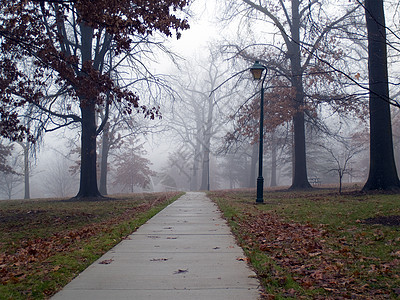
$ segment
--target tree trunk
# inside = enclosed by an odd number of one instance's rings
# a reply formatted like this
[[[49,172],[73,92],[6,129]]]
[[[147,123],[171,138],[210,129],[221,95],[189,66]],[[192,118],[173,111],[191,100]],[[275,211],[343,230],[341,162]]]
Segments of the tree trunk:
[[[209,165],[210,160],[210,156],[209,141],[208,144],[206,139],[203,152],[202,175],[202,178],[201,183],[200,190],[209,190],[209,172],[210,172],[209,168],[210,164]]]
[[[201,157],[201,139],[202,141],[201,134],[201,123],[198,119],[198,116],[196,116],[196,131],[194,147],[195,147],[194,151],[194,155],[193,166],[190,184],[190,190],[193,191],[197,191],[199,187],[199,182],[198,178],[200,161]]]
[[[297,112],[293,118],[294,128],[294,170],[292,186],[291,185],[290,189],[305,189],[312,188],[308,180],[306,162],[305,132],[304,123],[304,112]]]
[[[304,98],[304,91],[302,79],[302,75],[303,71],[301,67],[300,35],[300,22],[299,7],[300,5],[299,0],[292,0],[292,23],[291,30],[292,40],[289,51],[291,66],[291,83],[296,92],[294,107],[298,110],[293,117],[294,135],[294,160],[293,181],[290,189],[306,189],[311,187],[307,177],[306,157],[305,134],[304,114],[303,110]]]
[[[202,180],[200,190],[209,190],[210,188],[210,178],[209,180],[210,172],[210,150],[211,134],[213,123],[213,108],[214,102],[213,104],[214,99],[211,97],[209,97],[208,108],[208,114],[206,126],[204,135],[203,150],[203,159]]]
[[[30,188],[29,169],[29,141],[26,141],[26,142],[23,148],[24,154],[24,199],[30,199]]]
[[[394,157],[392,134],[389,98],[387,59],[386,36],[384,10],[383,0],[365,0],[366,20],[368,34],[368,53],[369,79],[370,97],[369,101],[370,123],[370,167],[368,180],[363,188],[364,191],[375,190],[396,190],[400,189],[400,184],[395,164]]]
[[[76,198],[97,197],[101,196],[97,184],[96,155],[96,139],[97,135],[96,132],[97,128],[96,123],[96,116],[94,100],[92,99],[86,99],[82,97],[80,100],[81,102],[81,126],[82,130],[81,139],[81,162],[80,185],[79,191]],[[80,26],[81,32],[81,39],[82,43],[81,47],[82,59],[82,65],[92,60],[92,42],[94,30],[85,24],[83,22]]]
[[[107,195],[107,183],[108,165],[109,143],[109,124],[107,123],[104,128],[103,130],[102,145],[101,157],[100,172],[100,185],[99,189],[101,194],[103,195]]]
[[[272,144],[271,159],[271,177],[270,186],[273,187],[277,186],[276,170],[277,168],[277,148],[276,144],[275,133],[273,133],[272,136],[271,140]]]
[[[197,191],[198,189],[198,176],[199,164],[199,160],[198,158],[200,154],[199,148],[198,150],[196,146],[196,148],[194,154],[194,159],[193,163],[191,179],[190,184],[190,190],[193,191]]]
[[[29,141],[25,141],[27,142],[17,142],[22,148],[23,149],[24,157],[24,199],[30,199],[30,191],[29,164]]]
[[[95,113],[94,104],[86,105],[81,108],[82,118],[82,126],[81,149],[81,163],[80,184],[80,188],[76,198],[93,197],[97,197],[101,196],[97,184],[96,155],[96,130]]]
[[[249,183],[248,187],[251,188],[255,188],[256,186],[256,177],[258,157],[258,144],[256,143],[252,145],[252,152],[251,157],[250,170]]]
[[[199,180],[198,176],[199,172],[199,166],[200,164],[199,159],[201,152],[200,154],[200,149],[196,149],[195,152],[195,158],[194,158],[192,174],[191,178],[190,187],[191,191],[197,191],[199,187]]]

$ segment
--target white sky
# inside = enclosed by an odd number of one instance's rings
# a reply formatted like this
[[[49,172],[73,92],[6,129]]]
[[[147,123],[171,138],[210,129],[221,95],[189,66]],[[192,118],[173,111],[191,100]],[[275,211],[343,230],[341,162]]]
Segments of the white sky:
[[[219,31],[216,25],[216,22],[214,12],[215,2],[208,0],[208,3],[206,5],[206,0],[202,1],[198,0],[192,4],[191,9],[193,12],[192,18],[189,19],[190,29],[182,32],[182,36],[180,40],[173,39],[172,45],[174,50],[183,54],[184,55],[190,55],[197,51],[201,46],[205,46],[213,37],[217,36]]]
[[[215,4],[214,1],[206,0],[197,0],[192,4],[191,9],[193,13],[192,17],[188,19],[191,28],[182,32],[182,37],[178,40],[174,37],[169,39],[167,44],[173,52],[185,59],[189,59],[197,55],[205,50],[209,42],[217,38],[221,33],[222,29],[217,27],[214,11]],[[176,149],[176,144],[172,141],[163,139],[161,135],[157,135],[152,137],[147,136],[146,148],[148,152],[148,158],[154,163],[153,167],[156,171],[160,171],[167,161],[168,154],[172,152]],[[161,62],[156,73],[168,74],[176,70],[172,62],[166,60]]]

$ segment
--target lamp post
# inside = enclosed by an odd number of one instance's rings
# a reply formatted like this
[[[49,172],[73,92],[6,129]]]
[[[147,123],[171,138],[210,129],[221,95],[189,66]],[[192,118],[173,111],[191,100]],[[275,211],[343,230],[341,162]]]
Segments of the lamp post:
[[[265,73],[262,80],[261,87],[260,113],[259,132],[259,166],[257,182],[257,194],[256,203],[264,203],[263,196],[263,189],[264,179],[262,174],[263,164],[263,138],[264,104],[264,84],[267,73],[267,68],[259,63],[257,60],[250,69],[253,76],[254,80],[260,80],[265,69]]]

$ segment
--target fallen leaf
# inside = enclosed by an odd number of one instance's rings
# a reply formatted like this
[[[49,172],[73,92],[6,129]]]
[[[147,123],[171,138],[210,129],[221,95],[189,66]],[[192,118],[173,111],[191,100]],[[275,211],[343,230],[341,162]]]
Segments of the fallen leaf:
[[[311,257],[315,257],[318,256],[322,254],[321,252],[316,252],[312,253],[309,253],[310,258]]]
[[[243,261],[247,262],[250,260],[246,257],[240,257],[236,259],[239,261]]]
[[[59,266],[55,266],[52,270],[53,271],[57,271],[62,267],[58,265]]]
[[[104,260],[98,263],[101,264],[110,264],[115,260],[111,259],[107,259],[109,260]]]
[[[393,252],[392,251],[391,256],[397,257],[400,257],[400,250],[398,251]]]
[[[180,274],[188,272],[188,269],[178,269],[178,271],[175,271],[174,274]]]
[[[161,238],[158,236],[147,236],[147,238],[156,239]]]
[[[167,258],[154,258],[152,259],[149,260],[155,262],[163,261],[167,261],[169,259]]]

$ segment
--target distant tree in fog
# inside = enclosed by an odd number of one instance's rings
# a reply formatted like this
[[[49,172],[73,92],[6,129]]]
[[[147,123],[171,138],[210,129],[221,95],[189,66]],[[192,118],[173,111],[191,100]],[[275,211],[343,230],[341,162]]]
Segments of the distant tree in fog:
[[[76,192],[78,179],[77,178],[77,174],[70,173],[70,168],[72,164],[71,160],[67,157],[61,154],[57,154],[56,158],[51,160],[47,162],[45,169],[43,172],[43,179],[41,187],[45,195],[50,196],[63,198],[64,197],[69,197],[73,196]]]
[[[362,140],[358,134],[354,134],[350,137],[345,139],[338,139],[318,145],[322,150],[328,152],[330,156],[330,164],[327,171],[334,173],[338,176],[339,182],[339,193],[343,192],[342,191],[343,178],[346,174],[350,176],[353,171],[351,165],[357,155],[363,152],[367,149],[366,145],[363,139]]]
[[[98,165],[99,181],[99,190],[103,196],[108,194],[107,186],[109,174],[109,171],[116,167],[112,163],[111,165],[112,157],[116,154],[118,154],[118,150],[125,142],[129,143],[139,137],[149,135],[147,134],[161,132],[165,129],[160,123],[154,120],[150,121],[142,118],[124,115],[121,111],[116,110],[110,114],[109,120],[104,127],[104,129],[100,137],[101,141],[98,145],[98,153],[99,161]]]
[[[21,173],[17,172],[21,170],[21,161],[19,155],[13,151],[14,147],[11,143],[6,143],[3,141],[0,145],[0,192],[6,199],[10,199],[20,191],[16,189],[21,185],[22,181],[23,182],[22,178]]]
[[[183,190],[193,190],[198,184],[197,179],[199,178],[195,175],[200,171],[191,169],[195,166],[199,166],[195,161],[194,165],[193,162],[196,158],[193,157],[194,153],[189,148],[183,145],[177,149],[173,152],[168,154],[168,159],[167,164],[163,171],[161,176],[168,180],[164,185],[168,186],[171,183],[169,178],[173,178],[174,182],[171,186]]]
[[[207,190],[209,187],[210,167],[211,157],[214,151],[217,147],[213,145],[212,141],[219,135],[223,134],[223,127],[226,120],[225,114],[231,103],[237,100],[234,91],[234,86],[227,84],[220,87],[218,86],[227,79],[229,71],[229,66],[218,51],[214,49],[208,49],[208,57],[195,60],[195,64],[188,64],[183,67],[188,71],[185,77],[181,76],[178,78],[177,91],[179,98],[173,105],[173,112],[168,122],[172,132],[174,132],[174,139],[192,153],[190,157],[191,163],[189,170],[191,174],[191,190]]]
[[[135,187],[139,187],[141,189],[145,189],[149,187],[151,181],[151,177],[157,174],[150,168],[152,164],[149,159],[143,157],[146,153],[143,147],[143,144],[138,143],[138,139],[130,138],[122,144],[120,151],[114,155],[113,161],[114,171],[114,179],[113,181],[114,185],[122,186],[122,190],[133,193],[135,191]]]

